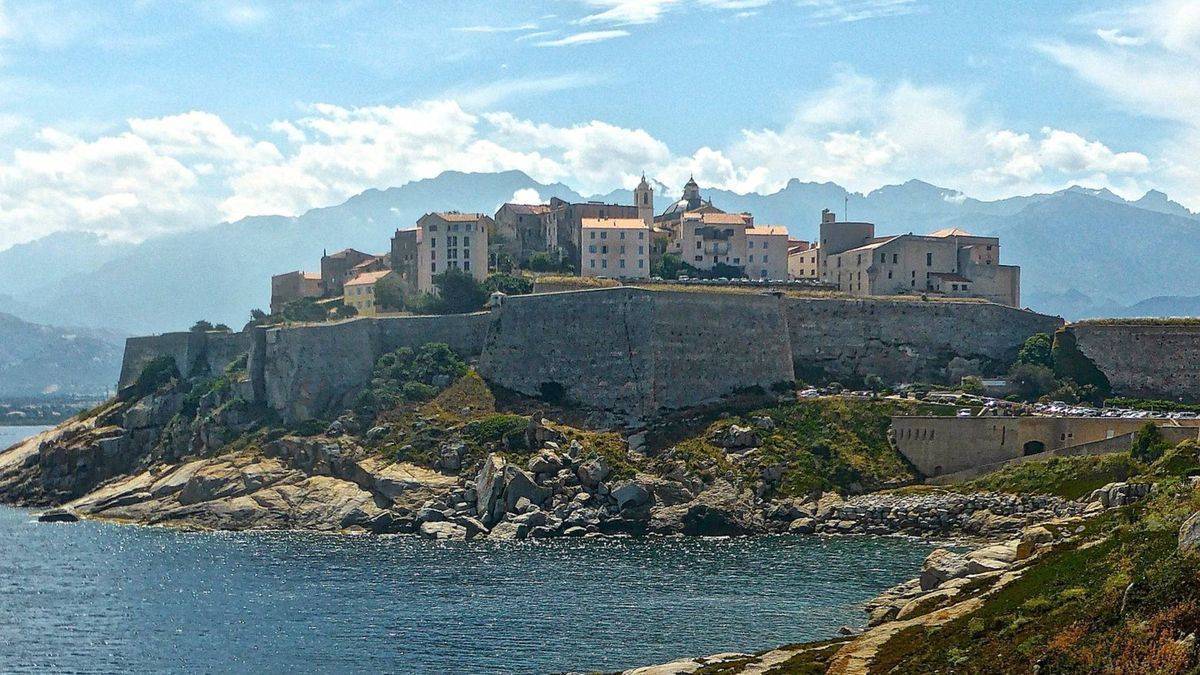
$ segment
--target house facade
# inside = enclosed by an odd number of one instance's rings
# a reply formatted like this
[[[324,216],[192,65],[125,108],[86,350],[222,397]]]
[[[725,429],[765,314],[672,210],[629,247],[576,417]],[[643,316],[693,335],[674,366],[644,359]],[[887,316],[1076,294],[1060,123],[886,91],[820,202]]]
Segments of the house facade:
[[[650,227],[640,218],[609,219],[599,218],[586,218],[581,222],[582,246],[580,274],[584,276],[622,278],[650,278]]]

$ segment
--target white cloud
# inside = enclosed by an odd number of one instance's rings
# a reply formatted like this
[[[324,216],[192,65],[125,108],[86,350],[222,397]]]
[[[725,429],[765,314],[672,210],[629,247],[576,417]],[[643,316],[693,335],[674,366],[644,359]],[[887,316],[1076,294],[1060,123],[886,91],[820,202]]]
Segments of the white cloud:
[[[1096,29],[1095,34],[1105,42],[1113,45],[1125,47],[1132,46],[1142,46],[1147,43],[1147,39],[1143,37],[1137,37],[1125,35],[1118,29]]]
[[[587,31],[570,35],[559,39],[537,42],[536,45],[542,47],[553,47],[572,46],[593,43],[623,37],[630,35],[629,31],[618,29],[611,30]]]
[[[464,107],[475,109],[485,109],[515,97],[523,97],[581,88],[597,83],[601,78],[589,73],[567,73],[557,75],[496,80],[481,86],[462,86],[444,92],[443,97],[455,100]]]
[[[586,16],[575,22],[581,25],[600,23],[627,25],[653,23],[659,20],[667,10],[678,4],[680,0],[584,0],[588,5],[602,10]]]
[[[527,23],[513,26],[498,26],[482,25],[466,26],[453,29],[458,32],[490,34],[497,33],[524,32],[537,30],[539,26],[533,23]]]
[[[1200,77],[1195,76],[1200,70],[1200,3],[1190,0],[1154,0],[1118,10],[1080,17],[1079,22],[1092,23],[1096,33],[1106,44],[1059,41],[1035,45],[1039,51],[1066,68],[1137,118],[1157,118],[1176,128],[1152,148],[1162,159],[1157,187],[1194,206],[1200,205],[1200,182],[1187,166],[1195,163],[1195,153],[1188,159],[1184,153],[1200,150]]]
[[[980,118],[971,96],[952,90],[900,82],[888,85],[846,72],[797,106],[791,122],[779,128],[744,130],[740,138],[724,148],[704,144],[676,151],[646,130],[592,120],[560,126],[499,111],[472,113],[454,100],[423,101],[401,106],[344,107],[330,104],[311,104],[293,119],[275,120],[263,132],[279,143],[231,129],[219,116],[203,111],[129,120],[126,129],[89,139],[54,128],[42,129],[33,145],[0,162],[0,248],[60,229],[87,229],[127,240],[257,214],[296,215],[314,207],[334,205],[368,188],[384,188],[434,176],[449,170],[476,172],[521,170],[540,182],[564,181],[586,195],[634,185],[642,174],[669,186],[679,186],[692,174],[704,187],[769,193],[792,179],[836,182],[862,192],[915,177],[988,198],[1078,184],[1107,187],[1131,197],[1158,166],[1142,153],[1118,150],[1070,131],[1052,128],[1024,133]],[[1173,181],[1197,180],[1194,158],[1200,148],[1200,133],[1187,146],[1163,157],[1160,170]],[[541,195],[521,194],[514,201],[540,200]]]
[[[518,204],[534,205],[546,203],[536,189],[530,188],[516,190],[508,201],[509,203]]]
[[[810,18],[822,23],[846,23],[881,18],[902,16],[925,11],[925,7],[914,0],[800,0],[799,6],[810,8]]]

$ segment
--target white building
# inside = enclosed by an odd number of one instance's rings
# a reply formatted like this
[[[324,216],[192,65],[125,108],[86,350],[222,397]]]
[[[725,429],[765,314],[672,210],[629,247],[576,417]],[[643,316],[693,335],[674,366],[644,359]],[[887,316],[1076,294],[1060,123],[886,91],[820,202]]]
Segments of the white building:
[[[480,282],[487,276],[488,231],[493,222],[492,217],[477,213],[439,212],[427,214],[417,221],[416,247],[417,251],[416,269],[417,289],[421,292],[434,292],[433,277],[452,269],[458,269],[470,274]]]

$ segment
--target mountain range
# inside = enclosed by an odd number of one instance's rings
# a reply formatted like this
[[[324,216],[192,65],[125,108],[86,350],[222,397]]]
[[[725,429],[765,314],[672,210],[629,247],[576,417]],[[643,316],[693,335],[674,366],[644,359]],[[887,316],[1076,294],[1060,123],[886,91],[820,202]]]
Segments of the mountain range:
[[[0,397],[24,397],[54,394],[96,395],[112,389],[118,377],[123,346],[122,336],[105,330],[70,328],[58,328],[33,324],[8,314],[0,314]]]
[[[453,172],[383,190],[370,189],[336,206],[314,209],[296,217],[258,216],[153,238],[137,244],[107,244],[90,234],[60,233],[0,252],[0,309],[35,323],[104,327],[131,334],[185,329],[200,318],[241,326],[252,308],[267,307],[271,274],[298,269],[317,270],[322,251],[351,247],[370,252],[385,252],[395,229],[411,227],[425,211],[452,210],[492,212],[520,190],[535,190],[543,200],[555,197],[578,202],[587,199],[632,203],[630,190],[585,197],[561,183],[543,184],[518,171],[472,174]],[[823,208],[877,224],[877,233],[927,232],[951,226],[1001,238],[1003,262],[1022,265],[1023,305],[1073,319],[1099,315],[1200,314],[1200,277],[1193,264],[1200,256],[1200,217],[1155,190],[1132,202],[1107,191],[1074,187],[1053,193],[986,201],[916,180],[860,194],[831,183],[806,183],[794,180],[773,194],[741,194],[715,189],[702,191],[722,210],[754,212],[757,223],[784,224],[795,238],[814,239]],[[677,198],[681,187],[655,185],[657,211]]]

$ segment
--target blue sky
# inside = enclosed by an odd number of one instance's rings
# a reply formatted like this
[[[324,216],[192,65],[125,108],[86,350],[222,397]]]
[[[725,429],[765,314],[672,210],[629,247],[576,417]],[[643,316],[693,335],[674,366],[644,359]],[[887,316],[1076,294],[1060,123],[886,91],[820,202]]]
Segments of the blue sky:
[[[860,191],[916,177],[986,199],[1056,189],[1075,183],[1112,189],[1129,198],[1159,188],[1196,210],[1200,204],[1200,3],[1186,0],[1110,2],[941,2],[933,0],[639,0],[270,2],[266,0],[91,2],[0,2],[0,248],[60,229],[85,229],[128,240],[257,213],[294,213],[340,201],[368,187],[387,187],[450,169],[487,171],[513,168],[590,193],[630,185],[642,170],[672,186],[693,172],[703,185],[770,193],[791,178],[835,182]]]

